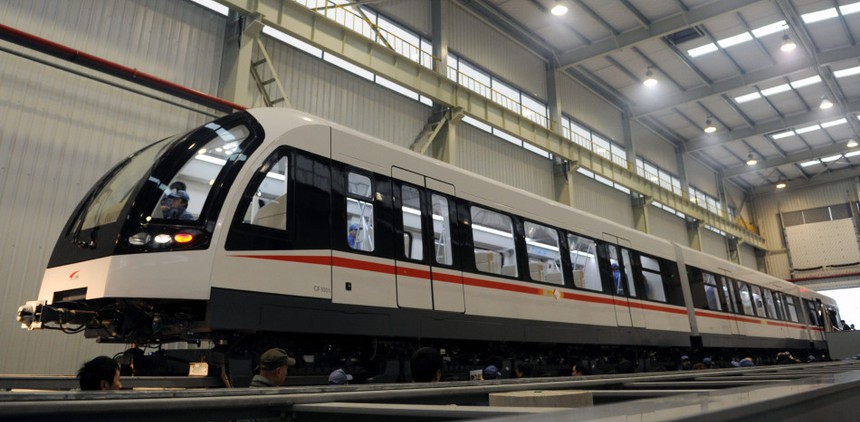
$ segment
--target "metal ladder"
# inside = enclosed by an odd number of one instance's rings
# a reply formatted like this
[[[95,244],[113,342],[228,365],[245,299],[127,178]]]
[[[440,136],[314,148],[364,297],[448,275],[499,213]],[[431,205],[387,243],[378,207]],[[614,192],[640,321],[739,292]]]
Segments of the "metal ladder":
[[[260,37],[255,37],[255,41],[263,58],[252,62],[250,72],[262,96],[264,102],[266,106],[271,107],[278,105],[285,107],[291,107],[288,97],[268,54]],[[263,73],[259,67],[264,65],[268,70],[269,78],[264,79]],[[274,84],[275,92],[271,94],[269,86]]]

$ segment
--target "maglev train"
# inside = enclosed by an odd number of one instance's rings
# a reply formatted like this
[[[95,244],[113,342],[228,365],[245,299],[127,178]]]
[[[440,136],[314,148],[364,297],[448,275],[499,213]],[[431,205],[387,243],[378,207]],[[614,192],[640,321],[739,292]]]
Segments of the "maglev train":
[[[832,299],[781,280],[511,187],[294,110],[269,108],[237,112],[180,135],[161,140],[130,155],[101,178],[75,209],[54,247],[37,298],[21,307],[17,319],[28,329],[54,328],[98,338],[102,342],[148,344],[208,340],[220,345],[253,333],[282,334],[293,342],[308,336],[347,336],[351,338],[489,342],[516,344],[563,344],[608,347],[743,348],[810,350],[826,348],[824,333],[838,328],[838,308]]]

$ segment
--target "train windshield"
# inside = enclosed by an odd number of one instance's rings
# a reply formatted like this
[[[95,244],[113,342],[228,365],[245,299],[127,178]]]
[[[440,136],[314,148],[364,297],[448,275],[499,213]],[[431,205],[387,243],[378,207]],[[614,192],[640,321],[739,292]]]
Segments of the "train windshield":
[[[133,155],[126,162],[110,179],[105,182],[92,201],[83,217],[80,229],[85,230],[99,226],[116,222],[123,207],[126,203],[140,180],[140,174],[146,174],[154,161],[177,137],[175,136],[155,143]]]

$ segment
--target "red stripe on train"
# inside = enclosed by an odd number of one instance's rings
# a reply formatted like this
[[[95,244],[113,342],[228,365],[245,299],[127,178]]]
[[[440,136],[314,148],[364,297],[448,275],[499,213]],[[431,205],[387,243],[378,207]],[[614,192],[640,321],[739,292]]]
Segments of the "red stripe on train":
[[[406,267],[396,267],[389,264],[373,263],[361,260],[337,257],[324,256],[264,255],[228,255],[232,257],[259,259],[322,265],[329,265],[388,274],[393,274],[436,281],[460,284],[476,287],[542,296],[554,296],[555,290],[542,287],[525,286],[473,277],[463,277],[444,273],[440,273]],[[592,296],[578,293],[558,291],[558,299],[571,300],[663,312],[681,315],[686,315],[686,310],[647,303],[633,302],[612,297],[598,296]]]

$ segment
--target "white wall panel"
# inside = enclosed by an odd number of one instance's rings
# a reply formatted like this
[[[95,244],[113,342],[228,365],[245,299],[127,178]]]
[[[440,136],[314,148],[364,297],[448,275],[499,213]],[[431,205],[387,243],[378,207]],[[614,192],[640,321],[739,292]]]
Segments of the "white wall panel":
[[[648,207],[649,219],[649,228],[650,234],[678,243],[685,246],[689,246],[689,237],[687,232],[685,220],[680,218],[661,209],[650,206]]]
[[[560,74],[557,80],[562,111],[568,115],[582,122],[591,128],[614,140],[620,144],[624,144],[623,128],[620,111],[598,96],[571,78]]]
[[[574,204],[576,208],[602,217],[627,227],[633,227],[633,214],[629,195],[584,176],[578,173],[574,173]]]
[[[786,227],[785,232],[786,240],[789,247],[792,264],[796,268],[803,269],[824,266],[854,264],[860,261],[860,249],[858,249],[858,236],[853,219],[848,218],[836,220],[817,222]]]
[[[632,122],[631,127],[631,135],[634,141],[637,155],[642,157],[661,168],[677,176],[678,176],[678,166],[676,156],[675,147],[649,130],[645,128],[637,122]]]
[[[713,197],[719,199],[719,191],[715,174],[711,169],[694,159],[685,154],[684,158],[685,162],[684,166],[686,171],[687,179],[688,184]]]
[[[742,266],[758,270],[756,255],[756,249],[751,246],[745,244],[741,244],[738,249],[738,253],[740,257],[741,263]]]
[[[702,251],[720,258],[728,260],[728,256],[725,238],[722,236],[709,230],[702,228],[701,231],[701,235]]]
[[[514,42],[504,34],[494,29],[455,2],[450,18],[449,26],[450,32],[449,49],[467,60],[480,66],[542,101],[547,102],[546,83],[546,64],[542,59],[518,43]]]
[[[554,199],[554,186],[552,162],[548,159],[544,158],[465,123],[460,123],[457,128],[457,141],[459,158],[461,167],[465,169],[511,186],[525,190],[549,199]]]
[[[377,11],[381,14],[414,31],[420,33],[427,38],[432,38],[431,6],[433,2],[427,1],[401,0],[387,0],[389,1],[371,2],[367,6]]]

